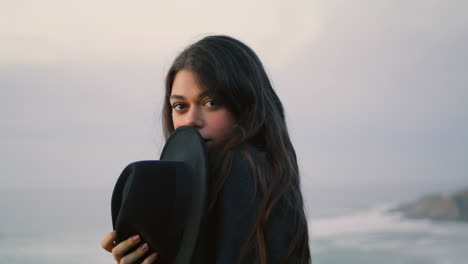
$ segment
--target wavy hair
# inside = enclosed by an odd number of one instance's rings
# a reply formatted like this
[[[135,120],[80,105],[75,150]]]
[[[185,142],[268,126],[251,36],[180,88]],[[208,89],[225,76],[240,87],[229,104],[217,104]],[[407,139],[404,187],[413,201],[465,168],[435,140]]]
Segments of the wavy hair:
[[[299,252],[300,263],[310,263],[310,254],[308,240],[308,231],[302,196],[300,188],[300,178],[295,151],[288,134],[282,103],[273,89],[269,79],[260,60],[253,50],[243,43],[229,36],[217,35],[206,37],[190,45],[178,55],[167,73],[165,99],[163,109],[163,127],[166,138],[174,129],[172,115],[172,108],[169,101],[172,87],[176,75],[180,70],[187,69],[196,75],[202,87],[209,90],[216,102],[225,107],[235,116],[237,123],[232,133],[219,147],[216,151],[219,155],[210,155],[212,170],[211,175],[221,175],[217,177],[210,176],[210,209],[214,205],[226,179],[232,162],[233,150],[237,148],[244,149],[243,153],[252,166],[255,190],[259,190],[262,194],[262,198],[254,227],[248,239],[244,245],[239,261],[255,249],[260,263],[264,264],[268,263],[268,246],[265,238],[267,224],[273,209],[287,198],[294,211],[294,236],[287,251],[284,255],[284,262],[295,252]],[[258,155],[255,163],[245,148],[246,144],[252,144],[265,155]]]

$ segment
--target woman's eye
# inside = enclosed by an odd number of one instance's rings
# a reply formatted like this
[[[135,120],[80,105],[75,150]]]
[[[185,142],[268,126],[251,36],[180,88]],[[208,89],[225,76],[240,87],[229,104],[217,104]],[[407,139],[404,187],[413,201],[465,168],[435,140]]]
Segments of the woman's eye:
[[[205,104],[207,106],[211,108],[212,108],[216,107],[216,103],[212,100],[208,100],[210,101],[206,101]]]
[[[180,103],[176,103],[174,104],[173,104],[172,108],[177,111],[181,111],[182,110],[186,107],[185,104]]]

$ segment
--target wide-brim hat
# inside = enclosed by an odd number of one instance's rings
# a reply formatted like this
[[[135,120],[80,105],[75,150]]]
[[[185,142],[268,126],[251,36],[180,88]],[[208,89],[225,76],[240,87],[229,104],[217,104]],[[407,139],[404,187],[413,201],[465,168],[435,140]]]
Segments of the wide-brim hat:
[[[134,162],[126,166],[118,179],[113,191],[111,204],[113,228],[116,232],[116,244],[134,235],[139,234],[143,241],[147,242],[150,248],[149,252],[158,252],[159,256],[158,263],[178,263],[183,264],[190,263],[197,240],[201,222],[206,208],[208,171],[207,164],[207,155],[203,138],[194,127],[184,126],[175,130],[167,140],[159,160],[150,160]]]

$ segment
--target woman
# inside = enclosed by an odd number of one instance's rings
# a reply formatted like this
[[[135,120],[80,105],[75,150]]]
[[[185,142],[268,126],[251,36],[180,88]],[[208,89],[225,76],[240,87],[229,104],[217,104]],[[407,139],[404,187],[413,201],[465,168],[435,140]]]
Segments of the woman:
[[[187,125],[195,127],[205,140],[210,159],[210,205],[201,233],[195,258],[206,263],[310,263],[307,225],[300,188],[299,174],[295,152],[288,134],[282,104],[273,89],[260,60],[250,48],[241,42],[228,36],[208,36],[186,48],[175,60],[166,77],[166,91],[163,109],[163,127],[166,138],[177,127]],[[118,263],[133,263],[146,253],[147,248],[146,244],[132,251],[133,246],[139,243],[138,235],[113,247],[112,243],[116,233],[112,232],[102,240],[102,247],[111,252]],[[243,168],[242,176],[230,177],[232,166]],[[157,259],[157,252],[146,258],[143,263],[151,263]],[[130,249],[130,253],[124,256]]]

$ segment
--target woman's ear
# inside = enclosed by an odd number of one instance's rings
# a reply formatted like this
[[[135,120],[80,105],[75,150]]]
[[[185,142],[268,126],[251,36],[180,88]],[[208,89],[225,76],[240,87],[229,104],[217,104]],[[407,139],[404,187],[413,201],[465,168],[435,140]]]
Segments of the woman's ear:
[[[233,130],[237,132],[237,131],[241,131],[243,140],[246,136],[246,133],[244,128],[238,124],[234,124],[233,126]]]

